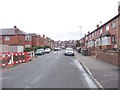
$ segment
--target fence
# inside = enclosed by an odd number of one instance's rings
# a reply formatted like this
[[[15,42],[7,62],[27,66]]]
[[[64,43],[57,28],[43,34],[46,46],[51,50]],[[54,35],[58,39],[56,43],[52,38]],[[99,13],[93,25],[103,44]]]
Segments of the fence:
[[[35,55],[34,56],[34,51],[30,51],[32,52],[16,52],[12,53],[8,52],[4,53],[0,53],[0,67],[8,67],[22,63],[25,63],[31,60],[32,60],[32,59]]]

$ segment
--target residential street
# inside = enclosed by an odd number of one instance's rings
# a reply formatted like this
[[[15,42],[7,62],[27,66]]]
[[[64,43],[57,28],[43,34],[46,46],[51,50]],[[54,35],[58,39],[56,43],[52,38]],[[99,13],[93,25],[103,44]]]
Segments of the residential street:
[[[6,69],[3,70],[2,80],[2,84],[3,88],[98,88],[97,86],[91,78],[83,68],[82,65],[79,64],[78,60],[76,60],[74,56],[64,56],[64,50],[59,51],[52,52],[49,54],[47,54],[40,56],[34,60],[30,62],[22,64],[19,65],[12,68]]]

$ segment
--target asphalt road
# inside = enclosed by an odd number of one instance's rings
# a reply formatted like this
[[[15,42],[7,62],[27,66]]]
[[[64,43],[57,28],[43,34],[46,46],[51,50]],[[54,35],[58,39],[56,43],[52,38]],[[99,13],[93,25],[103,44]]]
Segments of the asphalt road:
[[[5,88],[98,88],[97,86],[91,78],[86,72],[83,68],[78,61],[79,60],[76,60],[74,56],[64,56],[63,51],[56,51],[54,52],[49,53],[51,54],[47,54],[40,56],[34,60],[28,63],[21,64],[12,68],[9,69],[5,69],[1,72],[3,72],[2,77],[2,87]]]

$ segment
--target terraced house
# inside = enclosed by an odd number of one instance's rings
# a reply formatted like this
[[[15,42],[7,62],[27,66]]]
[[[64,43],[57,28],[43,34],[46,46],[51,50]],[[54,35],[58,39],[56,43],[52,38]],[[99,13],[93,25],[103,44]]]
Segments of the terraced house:
[[[119,5],[118,11],[118,15],[117,15],[111,19],[107,22],[102,25],[101,26],[97,25],[97,29],[96,29],[92,32],[88,32],[88,34],[79,41],[82,42],[83,45],[89,48],[101,50],[117,50],[117,49],[119,45],[119,41],[120,37],[119,37],[120,21],[120,7]]]
[[[15,28],[8,28],[0,29],[1,34],[0,32],[0,38],[2,43],[0,44],[11,45],[21,45],[25,47],[23,48],[30,47],[31,47],[32,43],[32,41],[30,40],[32,40],[31,36],[27,34],[21,30],[19,29],[15,26],[13,27]]]
[[[117,15],[102,25],[101,26],[97,25],[97,27],[94,31],[90,32],[82,38],[81,37],[80,42],[82,46],[82,48],[88,48],[88,54],[91,55],[95,55],[96,57],[97,58],[110,63],[118,66],[119,59],[120,55],[119,50],[120,52],[120,1],[118,4],[118,15]]]

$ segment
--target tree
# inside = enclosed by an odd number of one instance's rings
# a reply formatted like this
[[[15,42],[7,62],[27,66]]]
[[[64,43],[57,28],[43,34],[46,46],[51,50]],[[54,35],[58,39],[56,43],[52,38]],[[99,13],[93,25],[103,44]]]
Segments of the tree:
[[[76,42],[76,47],[80,47],[81,45],[81,44],[78,39]]]

